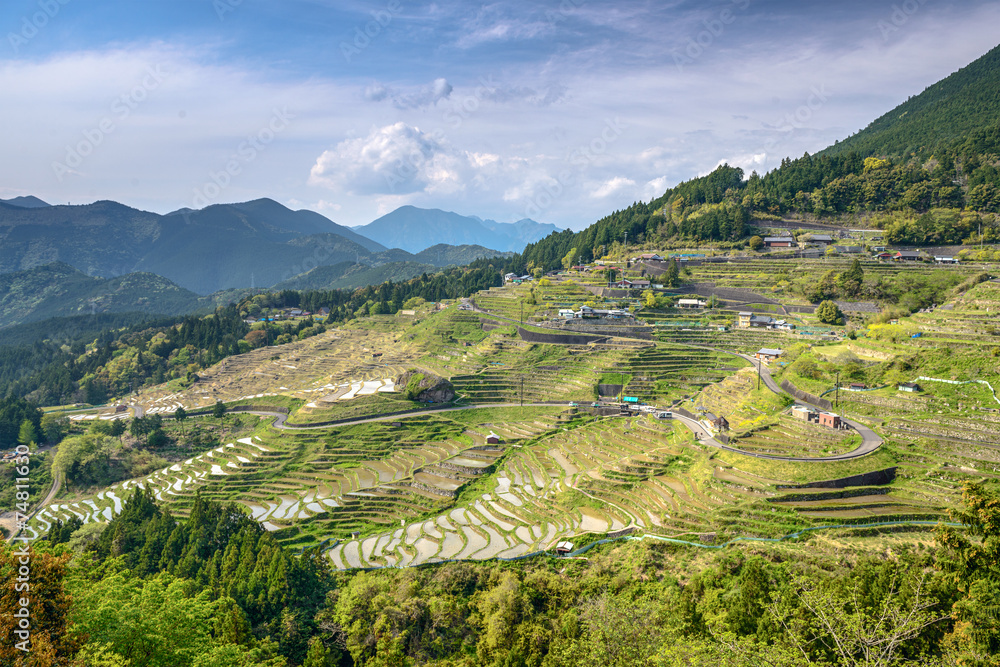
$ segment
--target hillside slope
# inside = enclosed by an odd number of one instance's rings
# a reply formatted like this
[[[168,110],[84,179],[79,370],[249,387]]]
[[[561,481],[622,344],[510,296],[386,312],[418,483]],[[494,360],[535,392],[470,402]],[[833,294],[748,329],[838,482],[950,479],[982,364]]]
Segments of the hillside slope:
[[[978,129],[1000,123],[1000,45],[972,63],[926,89],[877,119],[864,129],[824,150],[819,155],[835,155],[854,151],[866,155],[906,155],[910,153],[929,154],[940,144],[950,144]]]

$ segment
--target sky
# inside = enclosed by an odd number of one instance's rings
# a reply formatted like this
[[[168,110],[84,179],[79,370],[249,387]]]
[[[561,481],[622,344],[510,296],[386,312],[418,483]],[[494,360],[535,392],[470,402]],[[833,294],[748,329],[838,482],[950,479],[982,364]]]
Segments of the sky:
[[[157,213],[268,197],[294,209],[312,209],[343,225],[360,226],[405,204],[510,222],[526,218],[580,230],[602,217],[727,163],[761,173],[853,134],[887,111],[997,46],[1000,1],[963,0],[829,1],[740,0],[700,1],[506,0],[488,3],[397,0],[3,0],[0,17],[0,199],[33,194],[53,204],[81,204],[107,199]]]

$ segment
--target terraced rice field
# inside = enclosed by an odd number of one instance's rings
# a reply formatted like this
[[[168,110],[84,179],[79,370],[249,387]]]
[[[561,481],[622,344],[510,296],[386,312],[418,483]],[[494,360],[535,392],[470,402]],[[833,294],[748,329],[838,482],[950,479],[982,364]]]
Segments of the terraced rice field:
[[[359,385],[353,395],[364,395],[375,380],[382,383],[401,374],[421,355],[419,344],[397,341],[398,333],[386,325],[381,333],[350,329],[338,329],[301,341],[281,346],[261,348],[248,353],[231,357],[200,373],[200,380],[190,388],[183,390],[172,389],[167,385],[144,392],[136,402],[150,414],[172,412],[182,405],[187,410],[210,407],[217,401],[227,402],[281,395],[313,401],[336,393],[339,387]]]

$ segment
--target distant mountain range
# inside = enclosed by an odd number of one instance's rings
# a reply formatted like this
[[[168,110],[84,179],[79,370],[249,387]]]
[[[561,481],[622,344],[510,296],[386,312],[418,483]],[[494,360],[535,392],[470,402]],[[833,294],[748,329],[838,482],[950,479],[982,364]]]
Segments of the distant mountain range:
[[[33,196],[0,202],[0,272],[24,270],[61,261],[90,276],[109,278],[137,272],[154,273],[200,295],[227,289],[270,286],[320,266],[351,262],[373,267],[394,262],[407,262],[440,266],[463,264],[483,256],[496,256],[499,252],[480,245],[454,249],[442,247],[427,255],[415,255],[403,249],[391,249],[350,228],[335,223],[312,210],[293,211],[272,200],[262,199],[244,203],[213,205],[200,210],[183,209],[164,215],[142,211],[109,200],[81,206],[49,205]],[[522,234],[532,226],[504,226]],[[428,241],[418,251],[435,244]]]
[[[275,285],[270,289],[277,291],[286,289],[295,290],[315,290],[350,289],[370,285],[380,284],[389,280],[396,282],[407,280],[425,273],[432,273],[441,267],[451,265],[462,266],[482,257],[500,257],[506,259],[514,254],[510,252],[498,252],[478,246],[454,246],[439,244],[414,255],[414,261],[392,262],[375,266],[346,262],[316,268]]]
[[[7,200],[0,199],[0,203],[4,203],[23,208],[38,208],[51,206],[49,204],[38,198],[33,196],[22,196]]]
[[[553,225],[539,223],[530,219],[523,219],[514,223],[503,223],[436,209],[423,209],[411,206],[403,206],[366,225],[353,228],[357,232],[371,238],[376,238],[387,245],[415,253],[437,244],[460,245],[477,245],[498,250],[520,252],[527,245],[560,230]]]

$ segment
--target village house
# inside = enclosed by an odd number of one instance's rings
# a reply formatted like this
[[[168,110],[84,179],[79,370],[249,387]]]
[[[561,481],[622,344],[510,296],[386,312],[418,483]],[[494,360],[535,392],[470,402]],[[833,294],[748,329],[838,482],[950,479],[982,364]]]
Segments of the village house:
[[[753,328],[773,328],[776,324],[776,320],[770,316],[762,315],[754,315],[752,313],[746,326]]]
[[[661,262],[665,261],[663,257],[657,254],[649,253],[645,253],[640,255],[640,259],[644,261],[650,261]]]
[[[647,280],[635,280],[623,279],[613,284],[614,287],[625,289],[648,289],[651,283]]]
[[[781,237],[764,237],[764,244],[766,248],[790,248],[796,246],[795,238],[783,236]]]
[[[900,391],[915,393],[922,391],[921,387],[916,383],[906,382],[908,383],[902,383],[896,388]]]
[[[780,357],[783,353],[781,349],[762,348],[755,353],[755,358],[764,361],[773,361]]]
[[[833,239],[830,235],[818,234],[811,234],[808,243],[827,245],[832,244]]]
[[[753,312],[740,312],[738,315],[737,326],[743,328],[750,328],[750,321],[753,316]]]
[[[695,299],[679,299],[676,304],[678,308],[688,308],[695,309],[706,308],[707,302],[703,300]]]
[[[893,257],[894,261],[920,261],[923,259],[923,255],[918,251],[898,251]]]

